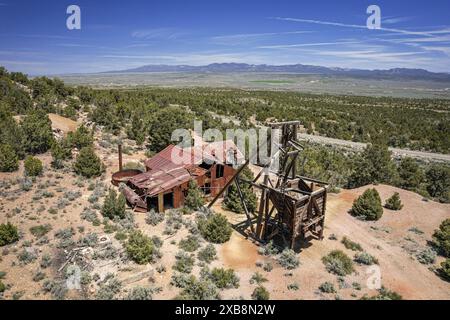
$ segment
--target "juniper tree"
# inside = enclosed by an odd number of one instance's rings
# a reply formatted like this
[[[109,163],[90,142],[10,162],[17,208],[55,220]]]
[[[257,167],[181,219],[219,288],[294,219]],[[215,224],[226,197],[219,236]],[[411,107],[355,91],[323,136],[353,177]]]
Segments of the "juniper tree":
[[[12,172],[18,170],[19,166],[18,156],[17,155],[14,149],[8,144],[0,144],[0,171],[3,172]]]
[[[400,197],[398,192],[395,192],[390,198],[386,200],[385,207],[388,209],[397,211],[402,209],[403,208],[403,204],[401,202]]]
[[[359,197],[354,201],[351,211],[352,215],[362,218],[366,220],[379,220],[383,214],[383,210],[381,202],[381,199],[377,190],[373,188],[374,189],[368,189]]]
[[[104,167],[99,157],[95,153],[92,147],[86,147],[81,149],[79,155],[78,155],[74,165],[74,170],[76,173],[88,178],[99,176],[103,173]]]

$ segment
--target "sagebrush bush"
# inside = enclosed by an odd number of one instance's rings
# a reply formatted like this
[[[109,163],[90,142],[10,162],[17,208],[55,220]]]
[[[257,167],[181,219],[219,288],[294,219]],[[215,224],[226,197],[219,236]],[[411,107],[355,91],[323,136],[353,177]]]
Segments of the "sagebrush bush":
[[[324,293],[336,293],[336,290],[333,284],[333,283],[327,281],[327,282],[322,283],[319,287],[319,290]]]
[[[19,240],[19,235],[17,227],[8,222],[7,224],[1,224],[0,227],[0,246],[4,246],[15,242]]]
[[[354,269],[353,268],[353,263],[351,259],[343,252],[339,250],[333,250],[328,255],[323,257],[322,260],[326,267],[327,271],[328,271],[337,275],[342,276],[348,275],[352,273]]]
[[[374,189],[368,189],[359,197],[354,201],[351,211],[352,215],[353,215],[365,220],[379,220],[383,214],[383,210],[381,202],[381,199],[377,190],[373,188]]]
[[[31,234],[37,238],[40,238],[47,234],[48,232],[52,230],[52,228],[50,224],[46,224],[44,225],[40,225],[31,227],[30,230]]]
[[[402,205],[401,200],[398,192],[396,192],[388,199],[387,199],[385,204],[385,208],[396,211],[401,210],[403,207],[403,203]]]
[[[155,226],[162,222],[162,220],[163,222],[165,217],[163,212],[157,212],[153,209],[152,209],[147,213],[145,222],[150,225]]]
[[[176,260],[175,265],[174,263],[173,269],[183,273],[189,273],[191,272],[195,262],[195,260],[193,256],[186,253],[187,252],[180,251],[175,256]]]
[[[427,249],[422,250],[416,254],[416,257],[419,262],[423,264],[433,264],[435,261],[437,256],[435,251],[430,248],[425,248]]]
[[[253,300],[268,300],[270,299],[270,295],[266,288],[265,288],[262,286],[257,286],[259,287],[255,288],[251,296]]]
[[[111,277],[101,284],[99,289],[96,295],[96,299],[99,300],[111,300],[115,299],[116,295],[121,291],[122,287],[122,285],[120,281],[114,277]]]
[[[357,254],[354,256],[354,261],[361,264],[368,265],[378,264],[378,260],[374,257],[366,252],[362,252]]]
[[[277,260],[280,265],[284,268],[288,270],[290,270],[294,269],[298,267],[300,263],[298,258],[296,254],[293,250],[287,248],[282,251]]]
[[[42,174],[43,170],[43,166],[41,161],[37,158],[31,156],[27,156],[24,162],[25,174],[28,176],[38,176]]]
[[[207,246],[199,251],[197,256],[199,260],[209,264],[210,263],[216,259],[217,259],[217,253],[215,248],[214,245],[210,244],[207,245]]]
[[[239,279],[235,273],[233,269],[215,268],[210,271],[205,272],[205,277],[209,278],[216,286],[217,287],[221,289],[238,288],[239,286]]]
[[[231,237],[232,229],[225,216],[221,214],[214,214],[206,219],[200,219],[197,224],[200,232],[203,237],[208,241],[214,243],[223,243],[228,241]]]
[[[153,290],[150,288],[143,287],[137,286],[139,287],[134,287],[130,293],[128,295],[126,299],[129,300],[136,300],[140,301],[145,300],[152,300],[152,298]]]
[[[402,298],[403,297],[399,294],[393,291],[391,291],[387,289],[384,287],[383,287],[377,291],[380,292],[376,295],[371,297],[367,297],[367,296],[362,297],[362,300],[401,300]]]
[[[255,284],[261,285],[263,283],[268,281],[268,279],[264,277],[261,273],[257,272],[253,274],[249,282],[252,284],[257,283]]]
[[[276,255],[280,253],[280,249],[276,246],[274,244],[272,240],[270,240],[269,243],[262,247],[260,247],[259,246],[258,251],[260,254],[265,256]]]
[[[351,240],[346,237],[343,237],[343,239],[341,241],[342,244],[344,244],[345,248],[349,249],[353,251],[363,251],[363,249],[361,245]]]
[[[187,238],[180,240],[179,245],[180,249],[181,249],[188,252],[193,252],[197,250],[200,247],[199,240],[197,237],[198,236],[190,235]]]
[[[153,256],[155,248],[153,243],[151,239],[140,231],[135,231],[130,234],[127,242],[125,247],[128,255],[133,261],[139,264],[145,264],[153,261],[154,257]]]
[[[214,300],[218,299],[218,291],[216,286],[209,280],[198,280],[193,276],[189,278],[189,279],[184,287],[183,291],[178,295],[176,299],[183,300]]]

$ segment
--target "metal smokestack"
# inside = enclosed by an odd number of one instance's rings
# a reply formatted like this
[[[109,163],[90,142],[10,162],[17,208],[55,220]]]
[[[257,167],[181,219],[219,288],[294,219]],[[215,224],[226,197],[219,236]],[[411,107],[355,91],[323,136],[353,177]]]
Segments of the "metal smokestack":
[[[119,164],[119,171],[122,171],[123,168],[122,163],[122,145],[120,144],[118,144],[118,148]]]

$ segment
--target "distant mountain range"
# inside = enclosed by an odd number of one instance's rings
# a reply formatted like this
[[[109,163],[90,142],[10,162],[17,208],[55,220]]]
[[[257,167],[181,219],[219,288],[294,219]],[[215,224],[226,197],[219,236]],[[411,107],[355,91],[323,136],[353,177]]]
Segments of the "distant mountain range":
[[[284,73],[307,74],[314,74],[334,76],[341,76],[376,79],[421,80],[450,81],[450,73],[436,73],[421,69],[396,68],[392,69],[382,70],[348,69],[340,68],[331,68],[320,66],[298,64],[288,65],[269,65],[263,64],[257,65],[241,63],[214,63],[203,66],[177,65],[147,65],[136,68],[117,71],[110,71],[104,73],[151,73],[164,72],[187,73],[236,73],[240,72],[247,73]]]

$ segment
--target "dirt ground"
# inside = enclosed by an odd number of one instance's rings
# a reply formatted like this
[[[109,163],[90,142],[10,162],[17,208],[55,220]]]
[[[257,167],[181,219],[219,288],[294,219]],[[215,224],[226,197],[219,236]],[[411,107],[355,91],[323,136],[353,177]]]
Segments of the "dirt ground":
[[[361,245],[364,250],[378,259],[383,284],[386,288],[396,291],[406,299],[450,299],[450,283],[443,281],[433,271],[443,259],[438,257],[434,265],[422,265],[415,257],[416,253],[426,248],[433,232],[443,220],[450,217],[450,205],[423,200],[420,195],[385,185],[377,185],[351,190],[343,190],[338,194],[330,194],[328,198],[324,241],[312,240],[298,255],[301,265],[293,270],[286,270],[279,265],[275,258],[262,256],[258,252],[258,245],[234,230],[230,240],[222,245],[215,245],[219,258],[208,266],[233,268],[240,279],[240,288],[221,291],[220,296],[225,299],[250,299],[256,285],[249,281],[256,271],[260,273],[268,280],[263,285],[269,290],[271,299],[358,299],[365,295],[376,294],[376,290],[367,288],[369,276],[367,267],[355,264],[355,272],[341,280],[327,272],[321,260],[330,250],[341,249],[352,258],[356,252],[345,248],[340,240],[345,236]],[[116,145],[99,132],[96,136],[95,150],[107,166],[106,172],[101,178],[94,180],[81,179],[73,174],[70,169],[56,171],[50,167],[51,156],[47,153],[38,157],[43,161],[45,168],[43,176],[38,177],[29,191],[22,190],[20,184],[23,174],[23,163],[17,173],[0,173],[0,223],[11,222],[17,226],[22,236],[19,242],[1,248],[0,270],[7,273],[2,280],[8,287],[4,295],[4,299],[52,299],[51,295],[42,289],[44,280],[61,277],[59,256],[66,254],[57,247],[56,231],[70,227],[75,230],[74,241],[92,232],[106,237],[118,251],[123,251],[122,244],[114,238],[114,233],[107,233],[102,224],[96,226],[80,217],[83,208],[95,206],[88,199],[95,192],[88,187],[92,182],[102,183],[109,189],[111,173],[118,169]],[[162,290],[153,295],[153,299],[173,299],[181,290],[170,284],[179,241],[189,234],[188,228],[183,227],[173,235],[164,234],[165,221],[153,227],[145,222],[146,213],[133,213],[135,226],[150,236],[158,236],[163,242],[161,249],[162,257],[153,264],[142,266],[118,258],[102,262],[95,262],[92,273],[98,273],[101,281],[109,272],[125,283],[121,297],[136,285],[158,287]],[[376,188],[380,194],[383,202],[395,192],[399,192],[404,208],[399,211],[384,210],[382,218],[375,222],[363,222],[348,214],[354,199],[370,187]],[[42,244],[28,231],[31,227],[44,224],[51,225],[47,243]],[[144,151],[136,148],[129,142],[125,141],[125,145],[135,149],[128,155],[124,153],[124,163],[131,161],[138,162],[145,159]],[[222,210],[220,200],[214,207],[214,211],[224,213],[232,224],[243,221],[245,216]],[[88,294],[76,291],[69,292],[68,298],[77,299],[92,298],[98,289],[97,285],[90,285]],[[28,247],[35,251],[38,259],[26,264],[18,260],[19,254]],[[67,197],[67,191],[79,192],[79,197],[71,201],[63,208],[58,208],[58,202]],[[326,281],[332,282],[337,290],[335,294],[321,293],[318,287]],[[40,269],[40,260],[45,253],[50,253],[55,261],[49,268]],[[52,196],[33,199],[42,189],[51,192]],[[45,273],[45,279],[33,281],[33,277],[39,269]],[[273,264],[273,270],[267,272],[261,267],[268,263]],[[198,276],[201,268],[196,263],[192,273]],[[182,218],[187,222],[193,221],[195,217],[191,214]],[[292,284],[298,285],[298,290],[287,289]],[[164,272],[155,271],[160,266],[166,267]],[[99,209],[103,201],[101,197],[96,205]],[[329,239],[332,233],[338,240]],[[67,123],[67,130],[74,124]],[[207,243],[202,239],[201,247]],[[355,289],[357,283],[362,289]],[[56,212],[48,212],[55,207]],[[101,217],[97,208],[97,215]]]

